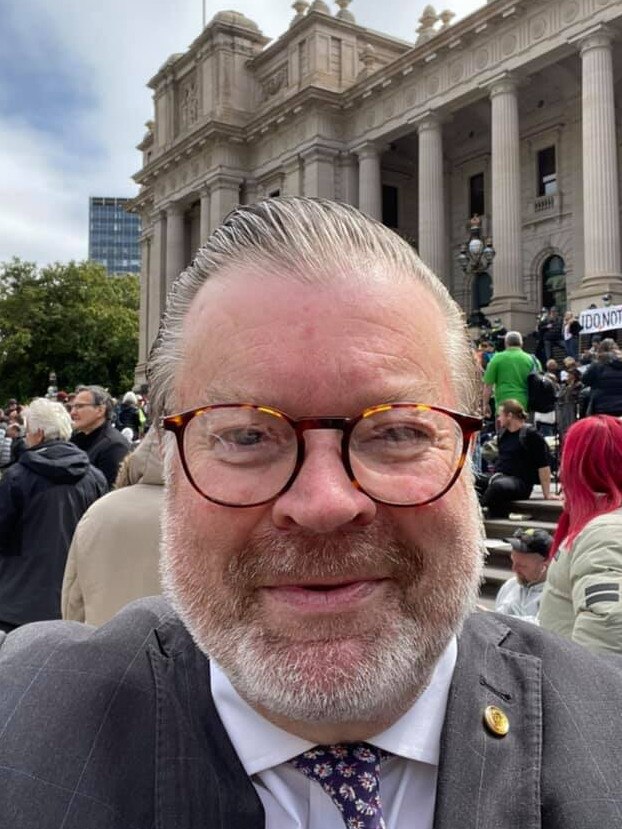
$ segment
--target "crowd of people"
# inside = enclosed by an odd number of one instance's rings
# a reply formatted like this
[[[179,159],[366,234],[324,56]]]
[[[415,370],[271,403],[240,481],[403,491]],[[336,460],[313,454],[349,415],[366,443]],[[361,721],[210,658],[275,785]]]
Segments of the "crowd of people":
[[[61,392],[20,405],[15,399],[9,400],[4,411],[0,410],[0,443],[3,463],[0,469],[0,630],[7,632],[27,623],[61,618],[61,591],[71,545],[79,523],[91,505],[111,489],[121,485],[132,454],[149,424],[144,399],[129,391],[118,403],[102,386],[80,386],[71,394]],[[125,584],[131,599],[144,594],[145,586],[158,587],[147,575],[141,575],[141,588],[133,590]]]
[[[81,386],[66,398],[7,403],[2,447],[7,460],[0,481],[0,628],[0,778],[0,824],[25,829],[68,827],[314,827],[452,829],[473,816],[472,825],[595,829],[619,825],[622,803],[619,769],[622,668],[609,652],[621,652],[622,409],[616,411],[619,352],[607,337],[577,361],[571,317],[542,331],[547,360],[564,344],[568,365],[545,365],[524,350],[521,334],[498,327],[496,343],[479,348],[480,370],[471,358],[460,309],[403,238],[344,203],[278,197],[234,210],[175,285],[150,364],[149,408],[130,391],[117,405],[100,386]],[[499,613],[475,612],[482,575],[482,515],[504,515],[513,498],[530,497],[536,485],[552,500],[555,465],[560,465],[563,511],[554,537],[525,527],[510,538],[515,577],[499,594]],[[574,410],[558,446],[536,414],[561,405],[563,384]],[[482,423],[481,406],[491,425],[488,467],[472,449]],[[26,624],[61,617],[91,624]]]
[[[556,473],[567,430],[579,419],[595,414],[605,414],[622,418],[622,353],[613,338],[594,338],[590,348],[584,351],[579,362],[568,354],[561,363],[551,356],[543,366],[538,358],[524,349],[523,337],[519,332],[511,331],[505,334],[502,348],[495,350],[489,340],[480,343],[476,352],[476,360],[481,370],[483,387],[482,404],[485,420],[476,455],[477,485],[482,494],[482,504],[500,516],[507,514],[507,506],[512,500],[529,497],[534,485],[541,484],[545,499],[556,497],[550,485],[551,472]],[[543,383],[545,396],[537,393]]]

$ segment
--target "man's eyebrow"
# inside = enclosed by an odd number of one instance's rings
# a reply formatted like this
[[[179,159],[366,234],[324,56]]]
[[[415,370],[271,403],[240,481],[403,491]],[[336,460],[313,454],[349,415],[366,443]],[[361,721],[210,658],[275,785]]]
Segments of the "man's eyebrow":
[[[407,402],[424,403],[437,406],[440,402],[440,389],[438,385],[425,380],[414,380],[405,383],[397,388],[387,389],[379,402],[390,403]]]
[[[204,389],[200,397],[201,404],[210,405],[225,403],[251,403],[257,405],[263,404],[268,405],[266,400],[251,393],[247,389],[243,389],[232,384],[211,384]]]
[[[398,386],[379,388],[378,393],[361,401],[360,410],[383,403],[412,402],[439,405],[441,395],[439,386],[426,380],[412,380]],[[222,403],[248,403],[256,405],[263,405],[281,408],[280,402],[263,393],[255,393],[228,383],[226,384],[211,384],[206,387],[200,397],[197,405],[212,405]]]

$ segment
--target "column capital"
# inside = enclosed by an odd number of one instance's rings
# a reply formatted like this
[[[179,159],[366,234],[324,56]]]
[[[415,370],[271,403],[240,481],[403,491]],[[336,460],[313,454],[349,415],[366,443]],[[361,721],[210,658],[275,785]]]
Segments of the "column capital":
[[[358,159],[375,157],[379,156],[381,151],[380,147],[374,141],[367,141],[358,145],[352,149],[352,152],[360,158]]]
[[[339,150],[331,147],[323,146],[314,146],[300,152],[300,156],[305,162],[324,159],[326,160],[330,160],[334,158],[339,154]]]
[[[200,197],[205,199],[205,197],[209,198],[211,191],[211,187],[208,183],[204,183],[199,186],[198,191]]]
[[[341,164],[345,166],[350,164],[354,165],[356,162],[355,153],[352,151],[343,150],[339,152],[339,159]]]
[[[514,74],[505,72],[498,75],[484,85],[488,90],[491,99],[502,94],[516,94],[520,83],[519,78]]]
[[[155,228],[156,224],[161,221],[165,219],[167,214],[165,208],[156,208],[150,215],[149,217],[152,227]]]
[[[171,217],[183,215],[185,211],[184,205],[180,202],[173,201],[175,202],[170,202],[163,207],[167,217]]]
[[[210,176],[209,184],[210,192],[212,193],[218,189],[232,189],[239,188],[242,182],[242,178],[236,175],[229,173],[218,173],[211,177]]]
[[[587,52],[594,49],[604,49],[611,50],[615,34],[612,29],[604,25],[600,24],[593,27],[589,30],[571,39],[570,42],[574,44],[578,47],[581,57]]]
[[[413,125],[419,134],[426,131],[435,130],[433,131],[439,130],[444,122],[444,120],[439,113],[432,110],[428,110],[409,122]]]

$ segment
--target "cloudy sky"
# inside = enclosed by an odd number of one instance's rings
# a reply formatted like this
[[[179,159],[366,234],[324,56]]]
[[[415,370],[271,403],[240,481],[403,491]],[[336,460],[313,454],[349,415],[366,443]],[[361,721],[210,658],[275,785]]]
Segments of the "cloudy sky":
[[[171,53],[184,51],[199,33],[202,25],[202,0],[0,0],[0,262],[15,256],[42,264],[86,258],[88,249],[88,196],[93,195],[133,196],[138,190],[130,178],[141,164],[135,146],[144,135],[144,122],[152,116],[152,101],[146,83]],[[350,8],[359,24],[412,41],[425,0],[353,0]],[[253,19],[267,36],[275,39],[286,29],[294,13],[288,0],[204,0],[207,21],[222,9],[233,8]],[[460,18],[481,6],[481,0],[449,0],[449,6]],[[338,7],[328,0],[334,12]]]

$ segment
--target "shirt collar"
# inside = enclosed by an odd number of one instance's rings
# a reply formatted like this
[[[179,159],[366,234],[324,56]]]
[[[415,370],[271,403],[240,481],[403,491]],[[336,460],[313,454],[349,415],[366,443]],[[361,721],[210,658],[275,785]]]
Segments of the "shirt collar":
[[[210,673],[213,698],[217,711],[234,748],[246,772],[250,776],[284,763],[315,745],[270,723],[241,698],[220,666],[211,659]],[[437,663],[430,682],[412,706],[390,727],[367,741],[399,757],[435,765],[439,763],[440,740],[449,691],[457,656],[457,639],[453,636]]]

